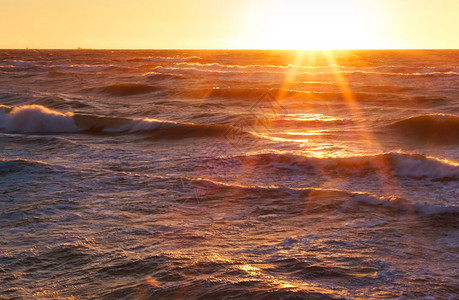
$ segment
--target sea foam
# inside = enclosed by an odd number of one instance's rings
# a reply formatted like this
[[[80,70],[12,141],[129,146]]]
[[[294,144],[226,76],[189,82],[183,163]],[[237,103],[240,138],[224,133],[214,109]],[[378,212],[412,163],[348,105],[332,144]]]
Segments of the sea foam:
[[[169,139],[176,139],[198,137],[211,137],[222,136],[234,128],[230,125],[206,124],[199,124],[184,122],[179,122],[146,118],[142,119],[103,116],[86,114],[75,114],[71,112],[62,113],[39,105],[26,105],[17,107],[0,106],[0,130],[11,133],[74,133],[85,132],[83,133],[130,134],[137,133],[150,135],[156,138]],[[241,134],[252,136],[249,132],[241,132]]]
[[[63,113],[48,109],[45,107],[38,105],[26,105],[13,108],[8,114],[4,108],[0,113],[0,129],[9,132],[34,133],[54,133],[58,132],[63,133],[77,132],[81,130],[75,125],[73,118],[73,113]]]

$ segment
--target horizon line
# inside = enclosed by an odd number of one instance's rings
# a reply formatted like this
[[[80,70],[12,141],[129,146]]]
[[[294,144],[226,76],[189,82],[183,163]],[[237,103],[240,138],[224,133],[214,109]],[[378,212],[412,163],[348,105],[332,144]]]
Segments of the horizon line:
[[[459,48],[359,48],[351,49],[353,48],[343,49],[287,49],[253,48],[86,48],[82,47],[72,48],[27,48],[0,48],[0,52],[2,50],[72,50],[76,51],[87,50],[114,51],[177,51],[181,50],[182,51],[376,51],[385,51],[383,50],[392,51],[406,51],[419,50],[423,51],[428,50],[459,50]]]

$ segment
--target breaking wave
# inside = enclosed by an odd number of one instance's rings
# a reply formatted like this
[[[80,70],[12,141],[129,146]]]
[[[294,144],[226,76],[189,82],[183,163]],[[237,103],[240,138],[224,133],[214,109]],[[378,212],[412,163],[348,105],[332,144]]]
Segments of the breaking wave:
[[[96,133],[100,134],[107,133],[139,133],[150,134],[157,138],[172,139],[195,137],[213,137],[222,136],[233,129],[233,126],[229,125],[200,124],[169,121],[145,118],[146,119],[135,119],[103,116],[84,114],[77,114],[70,112],[63,113],[49,109],[39,105],[27,105],[16,107],[0,106],[0,130],[7,132],[32,133]],[[253,136],[248,132],[241,132],[237,132],[249,136]]]
[[[416,179],[429,179],[437,181],[450,181],[459,180],[459,164],[449,161],[439,159],[418,154],[391,152],[377,155],[344,157],[336,157],[320,158],[304,156],[291,153],[273,152],[275,153],[258,153],[245,156],[220,157],[221,163],[241,164],[250,165],[277,170],[292,170],[310,172],[319,172],[329,174],[336,174],[358,176],[364,176],[373,173],[385,172],[398,176]]]
[[[49,109],[43,106],[37,105],[26,105],[12,108],[3,106],[3,112],[0,111],[0,129],[6,132],[37,133],[39,132],[44,133],[68,133],[81,131],[81,129],[77,127],[73,119],[73,113],[63,113]]]
[[[298,205],[298,201],[306,200],[308,203],[306,207],[311,212],[323,213],[327,210],[340,211],[358,211],[364,209],[364,206],[374,207],[378,207],[399,213],[410,213],[422,216],[436,216],[448,214],[455,216],[459,215],[459,207],[452,205],[445,205],[414,201],[399,197],[391,196],[379,196],[375,194],[366,192],[333,189],[311,188],[294,188],[271,186],[248,186],[236,184],[229,184],[201,178],[199,179],[191,179],[197,189],[195,195],[198,199],[212,198],[212,196],[220,192],[230,193],[255,201],[250,195],[254,194],[264,201],[266,206],[273,203],[277,206],[291,206],[297,209],[304,210],[304,205]],[[266,203],[266,199],[273,199],[271,203]]]

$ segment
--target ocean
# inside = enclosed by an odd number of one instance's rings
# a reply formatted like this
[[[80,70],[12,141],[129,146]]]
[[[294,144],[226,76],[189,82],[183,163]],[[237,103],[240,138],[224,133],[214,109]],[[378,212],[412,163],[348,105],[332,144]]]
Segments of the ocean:
[[[459,299],[459,230],[459,50],[273,51],[197,50],[0,50],[0,299],[436,299]]]

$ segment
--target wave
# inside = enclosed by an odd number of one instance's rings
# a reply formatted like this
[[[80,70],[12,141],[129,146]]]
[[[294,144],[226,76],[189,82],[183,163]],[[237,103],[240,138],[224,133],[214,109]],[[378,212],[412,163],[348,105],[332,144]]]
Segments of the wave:
[[[10,90],[5,92],[0,92],[0,100],[4,103],[11,105],[19,104],[24,105],[31,105],[35,104],[43,106],[54,109],[78,109],[92,107],[80,99],[76,99],[76,97],[71,96],[64,94],[56,94],[41,92],[36,92],[21,90]],[[13,109],[10,107],[4,106],[4,108]]]
[[[271,152],[269,153],[258,153],[241,156],[222,157],[216,158],[221,164],[228,163],[235,165],[241,164],[248,165],[254,165],[258,168],[262,167],[275,170],[291,170],[309,172],[319,172],[323,174],[365,176],[371,173],[388,172],[393,175],[415,179],[429,179],[435,181],[452,181],[459,180],[459,164],[449,161],[439,159],[418,154],[391,152],[377,155],[344,157],[332,157],[324,158],[310,157],[287,152]]]
[[[265,94],[266,90],[261,89],[257,88],[245,88],[234,87],[230,88],[221,88],[203,89],[187,90],[182,93],[182,96],[200,98],[211,98],[232,99],[249,99],[247,98],[254,99],[259,98]]]
[[[105,94],[111,96],[121,97],[124,96],[130,96],[144,94],[161,91],[164,89],[159,87],[144,84],[136,83],[119,83],[117,84],[109,85],[109,86],[89,88],[82,91],[85,92],[95,92]]]
[[[199,57],[195,56],[175,56],[173,57],[153,57],[145,58],[149,61],[158,62],[182,62],[199,59]]]
[[[64,149],[68,149],[74,151],[78,148],[83,149],[87,149],[87,147],[84,143],[72,141],[63,137],[54,136],[48,135],[32,135],[28,136],[12,134],[0,134],[0,143],[7,144],[13,149],[21,149],[25,148],[34,147],[34,149],[40,149],[40,151],[47,151],[55,149],[61,151]]]
[[[135,119],[83,114],[77,114],[70,112],[63,113],[49,109],[39,105],[26,105],[17,107],[0,106],[0,130],[12,133],[96,133],[100,134],[107,133],[112,134],[117,133],[121,134],[134,133],[141,133],[164,139],[174,139],[198,137],[215,137],[222,136],[235,128],[230,125],[200,124],[151,119],[150,118],[140,119]],[[242,132],[239,128],[237,133],[255,138],[250,132]]]
[[[43,106],[55,109],[70,108],[78,109],[91,107],[91,106],[78,100],[72,99],[67,99],[60,97],[55,96],[57,97],[45,97],[37,99],[34,100],[29,103],[34,104],[41,105]]]
[[[41,73],[45,72],[52,75],[59,75],[59,73],[80,74],[84,74],[89,75],[94,74],[98,74],[105,71],[127,71],[130,69],[118,67],[113,65],[67,65],[59,64],[61,65],[43,64],[33,64],[31,65],[25,65],[13,66],[15,65],[0,66],[0,70],[6,72],[18,72],[37,73]]]
[[[217,87],[219,88],[188,89],[180,93],[180,96],[185,97],[190,97],[202,99],[205,98],[214,98],[230,100],[236,99],[243,100],[262,100],[262,98],[267,102],[268,98],[264,98],[268,91],[277,100],[288,100],[293,102],[285,102],[275,103],[271,101],[271,104],[279,107],[281,103],[285,106],[293,105],[293,107],[299,106],[304,107],[304,101],[317,101],[323,103],[324,101],[331,102],[342,102],[346,101],[346,97],[343,93],[337,92],[315,92],[300,90],[267,88],[235,87]],[[389,99],[385,94],[378,93],[354,92],[352,95],[354,101],[380,101],[382,97]],[[267,105],[270,103],[266,102],[264,103]]]
[[[48,66],[43,66],[37,65],[35,66],[2,66],[0,67],[0,71],[6,72],[9,73],[19,73],[26,72],[31,73],[46,72],[50,70],[52,68]]]
[[[199,59],[199,57],[195,56],[175,56],[171,57],[169,56],[161,57],[158,56],[154,57],[144,57],[129,59],[126,61],[131,62],[160,62],[173,63],[177,63],[195,60]]]
[[[99,116],[78,114],[73,117],[76,125],[85,132],[104,133],[141,133],[151,135],[157,138],[170,139],[174,139],[198,137],[213,137],[222,136],[227,132],[232,129],[232,126],[228,125],[199,124],[159,120],[147,118],[143,119],[136,119],[109,117],[103,117]]]
[[[374,207],[378,207],[402,214],[409,213],[415,214],[419,216],[439,216],[447,214],[455,216],[459,216],[459,206],[414,201],[399,197],[391,196],[379,196],[375,194],[366,192],[333,189],[313,188],[295,188],[271,186],[248,186],[236,184],[230,184],[201,178],[197,179],[184,178],[195,185],[195,196],[197,200],[206,199],[210,199],[215,195],[221,192],[228,193],[234,192],[240,197],[225,197],[228,199],[238,199],[241,197],[255,201],[256,198],[262,199],[267,210],[270,204],[275,204],[276,210],[283,206],[291,206],[292,209],[301,209],[304,213],[304,205],[299,206],[297,201],[308,200],[307,209],[311,212],[325,213],[328,210],[337,211],[341,210],[346,212],[364,210],[365,206]],[[250,197],[252,194],[259,197]],[[266,199],[271,199],[269,204]]]
[[[7,132],[36,133],[68,133],[80,131],[73,120],[73,113],[63,113],[49,109],[40,105],[26,105],[18,107],[10,108],[8,113],[4,108],[2,114],[0,111],[0,129]]]
[[[396,76],[417,77],[423,76],[427,77],[444,76],[459,76],[459,72],[451,72],[453,71],[447,72],[423,72],[403,73],[382,73],[378,72],[360,71],[356,71],[355,73],[373,74],[377,75]]]
[[[454,115],[440,114],[433,114],[431,115],[423,115],[415,116],[396,121],[389,125],[389,129],[410,139],[421,141],[427,143],[459,143],[459,117]]]
[[[159,81],[175,79],[182,79],[185,77],[182,75],[176,74],[158,73],[154,72],[150,72],[145,75],[145,78],[148,80],[155,81]]]
[[[3,105],[0,105],[0,113],[7,114],[11,112],[12,108],[12,107],[7,106]]]
[[[258,76],[269,76],[292,74],[297,76],[306,75],[321,75],[342,74],[346,75],[373,74],[377,75],[418,77],[423,76],[459,76],[459,69],[455,67],[422,67],[390,66],[364,67],[346,66],[334,64],[309,66],[301,65],[283,64],[279,65],[273,64],[256,64],[256,61],[251,61],[247,64],[241,61],[236,64],[233,60],[225,64],[223,61],[215,62],[215,60],[206,61],[196,56],[165,56],[163,57],[144,57],[127,59],[127,63],[147,63],[147,65],[141,66],[132,65],[128,66],[117,64],[124,61],[111,60],[77,61],[73,64],[65,63],[59,63],[55,61],[6,61],[0,64],[0,71],[9,72],[69,72],[88,75],[114,71],[123,72],[132,72],[152,68],[159,72],[182,74],[188,74],[196,76],[229,75],[240,75],[254,74]],[[60,73],[51,73],[52,76]]]
[[[185,75],[192,77],[206,77],[204,78],[212,77],[216,77],[218,78],[224,76],[234,77],[245,76],[253,76],[253,80],[265,80],[272,79],[273,76],[277,76],[279,78],[283,78],[285,72],[275,72],[253,71],[248,71],[241,69],[222,70],[214,69],[202,69],[190,67],[183,68],[177,67],[164,67],[162,66],[153,68],[154,72],[159,73]]]
[[[53,172],[53,166],[46,164],[48,163],[38,161],[34,161],[23,159],[18,158],[16,159],[0,159],[0,175],[4,175],[21,172],[28,173],[28,174],[33,173]]]
[[[66,75],[71,75],[75,76],[84,75],[90,76],[91,75],[98,75],[108,73],[124,73],[137,72],[136,68],[131,68],[126,66],[110,64],[111,63],[101,64],[94,64],[95,62],[89,64],[81,63],[48,62],[33,61],[31,62],[0,64],[0,71],[13,74],[15,73],[25,75],[38,75],[45,73],[49,78],[58,77],[62,77]]]
[[[43,61],[32,61],[14,60],[5,60],[1,62],[0,61],[0,66],[7,66],[20,67],[24,67],[33,66],[39,64],[49,64],[49,62]]]
[[[328,69],[323,67],[300,67],[286,66],[264,65],[237,65],[214,63],[203,64],[201,63],[178,63],[173,65],[173,68],[193,69],[198,70],[204,71],[225,72],[241,72],[246,73],[269,72],[279,72],[283,73],[293,68],[295,69],[308,70],[323,70]]]
[[[237,71],[246,73],[257,72],[276,72],[285,73],[285,72],[298,74],[307,73],[311,74],[318,73],[326,74],[339,73],[369,73],[391,75],[441,75],[443,74],[448,75],[452,74],[455,75],[459,74],[459,68],[425,67],[388,66],[372,67],[363,67],[345,66],[334,64],[314,66],[298,65],[289,64],[287,65],[272,65],[268,64],[264,65],[247,65],[211,63],[189,62],[191,61],[183,62],[177,61],[173,66],[173,68],[181,68],[188,69],[190,68],[198,70],[220,72]]]
[[[80,73],[76,72],[65,71],[61,71],[51,70],[53,71],[48,71],[46,74],[47,77],[51,79],[57,80],[61,79],[62,80],[67,80],[67,77],[77,77],[81,75]]]
[[[219,77],[226,76],[226,77],[254,76],[257,81],[266,77],[271,78],[282,77],[288,74],[300,78],[303,76],[326,76],[340,74],[351,76],[354,75],[373,75],[394,76],[415,77],[425,76],[429,77],[436,76],[458,76],[459,72],[452,70],[413,70],[409,72],[389,70],[389,71],[384,70],[336,66],[322,66],[318,67],[304,66],[274,66],[268,65],[264,66],[258,65],[245,66],[235,65],[223,65],[216,63],[209,64],[191,63],[181,63],[172,65],[150,66],[154,71],[160,73],[164,73],[186,75],[196,77]]]
[[[419,103],[425,105],[444,105],[445,103],[452,102],[451,99],[447,98],[448,97],[424,96],[415,96],[410,99],[411,101],[415,103]]]

